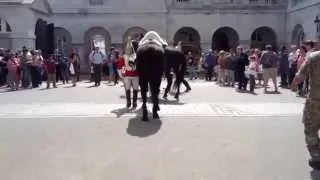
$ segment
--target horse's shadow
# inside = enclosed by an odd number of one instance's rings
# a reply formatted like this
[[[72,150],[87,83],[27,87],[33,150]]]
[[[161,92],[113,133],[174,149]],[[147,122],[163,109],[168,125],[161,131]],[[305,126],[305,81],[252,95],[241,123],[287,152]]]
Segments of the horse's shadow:
[[[159,104],[162,105],[160,104],[167,105],[183,105],[186,103],[180,102],[181,101],[174,99],[176,100],[172,100],[159,98]],[[152,101],[151,97],[148,97],[147,99],[147,103],[151,103],[152,105]],[[120,99],[125,99],[127,98],[123,95],[120,95]],[[139,96],[138,99],[141,103],[142,99],[141,96],[140,98]]]
[[[157,133],[160,130],[162,123],[160,119],[152,119],[151,116],[152,112],[148,111],[149,121],[147,122],[142,121],[142,110],[141,108],[136,110],[134,110],[126,108],[120,108],[112,111],[110,111],[118,117],[116,118],[119,118],[126,114],[135,113],[135,116],[129,119],[128,127],[127,127],[126,131],[128,135],[144,138],[142,137],[147,137]]]
[[[313,169],[310,173],[311,177],[311,180],[320,180],[320,171],[314,170]]]
[[[129,109],[125,107],[123,108],[116,109],[111,111],[111,113],[115,114],[117,118],[119,118],[126,114],[130,114],[135,112],[135,110]]]
[[[136,116],[129,119],[129,121],[128,126],[126,131],[129,135],[138,137],[142,138],[150,136],[157,133],[160,129],[162,125],[162,121],[159,119],[152,119],[150,114],[152,113],[148,111],[149,120],[148,122],[142,121],[142,116],[141,118],[142,110],[143,109],[139,109],[139,111],[137,111],[141,113],[136,113]]]

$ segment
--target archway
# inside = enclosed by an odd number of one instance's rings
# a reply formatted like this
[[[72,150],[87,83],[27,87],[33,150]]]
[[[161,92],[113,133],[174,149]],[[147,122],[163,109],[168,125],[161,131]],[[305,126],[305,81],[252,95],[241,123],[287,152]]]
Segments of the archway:
[[[147,31],[144,29],[140,27],[131,27],[133,28],[129,28],[125,33],[123,36],[123,44],[125,44],[129,36],[132,36],[130,37],[134,40],[140,40],[144,35]]]
[[[85,34],[84,38],[84,42],[86,49],[86,54],[85,52],[86,58],[87,58],[94,47],[97,46],[101,48],[106,54],[111,45],[111,37],[110,35],[104,28],[100,27],[92,27],[94,28],[90,28]]]
[[[275,50],[277,47],[277,39],[276,34],[273,29],[272,29],[269,27],[259,27],[252,33],[251,38],[251,48],[255,48],[264,49],[267,44],[270,44]]]
[[[295,45],[297,45],[297,47],[301,47],[300,46],[304,40],[304,29],[302,25],[299,24],[295,25],[295,26],[292,32],[291,43]]]
[[[182,43],[182,49],[185,53],[190,51],[195,54],[198,55],[201,53],[201,48],[200,44],[201,38],[200,40],[200,35],[198,32],[198,31],[191,27],[183,27],[176,32],[174,36],[174,44],[177,44],[180,40]]]
[[[72,45],[72,37],[69,31],[68,31],[64,28],[60,27],[56,27],[54,30],[55,44],[54,48],[59,50],[59,52],[63,52],[65,56],[67,56],[71,53]]]
[[[239,41],[239,36],[237,32],[233,28],[229,27],[222,27],[215,31],[214,35],[213,33],[212,42],[212,49],[215,50],[223,50],[228,51],[232,48],[236,48],[237,45],[238,47]]]

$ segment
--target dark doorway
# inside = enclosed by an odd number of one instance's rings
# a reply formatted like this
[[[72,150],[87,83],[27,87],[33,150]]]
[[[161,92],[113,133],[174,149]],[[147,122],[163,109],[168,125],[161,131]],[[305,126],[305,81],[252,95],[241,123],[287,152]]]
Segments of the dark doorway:
[[[228,51],[232,48],[236,48],[236,47],[239,43],[239,37],[237,32],[233,29],[229,27],[221,27],[223,28],[219,28],[214,34],[212,40],[212,49],[215,50],[223,50]]]
[[[47,38],[46,36],[47,42],[47,54],[53,54],[54,52],[54,40],[55,42],[54,37],[54,24],[50,23],[52,24],[48,24],[47,27]]]
[[[214,42],[214,46],[213,44],[214,49],[221,50],[223,50],[228,51],[230,49],[229,42],[228,44],[229,40],[228,37],[225,32],[218,32],[216,35]]]
[[[38,49],[42,50],[44,53],[47,47],[46,46],[46,41],[47,35],[46,37],[47,27],[47,22],[42,20],[43,19],[39,19],[36,24],[35,33],[36,39],[35,48]]]
[[[277,40],[276,33],[271,28],[267,27],[261,27],[259,28],[258,28],[252,33],[251,38],[251,48],[258,48],[263,50],[267,44],[271,44],[274,49],[277,49]]]
[[[191,27],[183,27],[176,32],[174,36],[174,44],[178,44],[178,42],[181,42],[182,44],[182,49],[184,53],[192,52],[192,53],[196,55],[200,55],[201,53],[200,39],[200,35],[198,32],[198,31]]]
[[[54,48],[54,24],[47,24],[47,22],[41,19],[39,19],[36,24],[35,31],[36,40],[35,41],[35,48],[42,51],[42,55],[46,58],[48,54],[53,54]]]

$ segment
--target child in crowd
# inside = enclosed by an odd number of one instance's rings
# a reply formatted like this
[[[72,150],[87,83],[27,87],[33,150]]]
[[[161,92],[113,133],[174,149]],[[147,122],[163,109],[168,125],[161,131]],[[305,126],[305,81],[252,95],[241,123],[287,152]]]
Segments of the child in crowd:
[[[249,63],[248,70],[249,78],[250,92],[253,93],[254,93],[255,85],[255,79],[257,75],[259,69],[259,65],[256,57],[252,55],[252,56],[249,57]]]
[[[7,80],[8,78],[8,84],[12,91],[13,90],[18,90],[19,86],[20,74],[20,68],[19,59],[15,57],[13,53],[10,53],[9,58],[7,65],[8,71]]]
[[[53,58],[53,55],[50,55],[48,59],[46,60],[44,64],[45,64],[45,69],[47,73],[48,77],[47,75],[47,89],[51,88],[50,87],[50,83],[52,82],[54,88],[57,88],[56,83],[56,62]]]

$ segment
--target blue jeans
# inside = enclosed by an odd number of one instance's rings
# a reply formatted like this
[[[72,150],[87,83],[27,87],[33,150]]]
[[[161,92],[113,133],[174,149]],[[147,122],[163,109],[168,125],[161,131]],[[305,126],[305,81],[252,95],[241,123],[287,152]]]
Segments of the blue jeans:
[[[21,69],[22,75],[22,87],[24,88],[28,88],[30,86],[31,82],[31,66],[27,64],[23,64]]]
[[[197,78],[197,71],[196,67],[192,66],[190,66],[189,69],[189,79],[191,80]]]
[[[108,68],[109,76],[113,76],[115,74],[114,71],[113,63],[109,63],[107,64]]]

